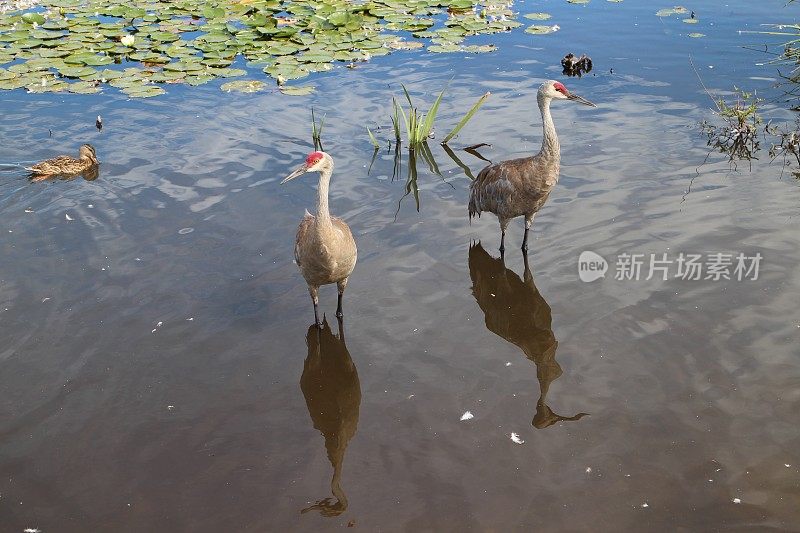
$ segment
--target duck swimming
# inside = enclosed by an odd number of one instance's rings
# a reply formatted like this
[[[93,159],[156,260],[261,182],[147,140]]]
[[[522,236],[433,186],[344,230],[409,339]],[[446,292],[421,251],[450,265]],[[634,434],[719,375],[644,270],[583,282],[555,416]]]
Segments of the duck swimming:
[[[60,175],[64,176],[80,174],[98,165],[95,148],[88,144],[80,146],[78,159],[64,154],[35,164],[25,169],[31,172],[31,178],[35,181],[40,181],[47,178]]]

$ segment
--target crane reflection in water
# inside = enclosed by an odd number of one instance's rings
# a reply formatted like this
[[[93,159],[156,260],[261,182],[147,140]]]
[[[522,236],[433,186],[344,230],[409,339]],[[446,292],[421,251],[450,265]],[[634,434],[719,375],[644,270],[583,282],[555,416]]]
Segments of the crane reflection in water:
[[[300,512],[318,511],[324,516],[331,517],[340,515],[348,508],[347,496],[341,486],[343,466],[346,449],[357,428],[361,399],[361,390],[358,374],[345,343],[343,321],[338,319],[339,335],[334,334],[325,318],[320,326],[313,325],[309,327],[306,338],[308,349],[300,384],[314,428],[320,431],[324,438],[327,455],[333,469],[331,488],[333,498],[327,497],[304,509]]]
[[[528,359],[536,365],[540,394],[532,425],[540,430],[558,422],[578,420],[589,413],[579,413],[572,416],[563,416],[556,413],[546,404],[546,397],[551,383],[560,377],[563,371],[556,360],[557,341],[552,329],[551,308],[535,285],[526,254],[523,254],[524,266],[523,279],[505,265],[503,259],[490,256],[479,242],[471,246],[469,252],[469,266],[473,295],[484,314],[486,327],[492,332],[520,348]]]

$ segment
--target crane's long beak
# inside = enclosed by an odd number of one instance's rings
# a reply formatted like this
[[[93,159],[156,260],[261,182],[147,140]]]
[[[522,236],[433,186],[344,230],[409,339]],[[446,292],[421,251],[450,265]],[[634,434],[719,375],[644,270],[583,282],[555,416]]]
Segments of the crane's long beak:
[[[293,179],[294,179],[307,172],[308,168],[307,164],[303,164],[290,174],[283,179],[279,184],[283,184]]]
[[[594,107],[598,107],[595,104],[580,96],[576,94],[572,93],[570,93],[567,98],[573,101],[586,105]]]

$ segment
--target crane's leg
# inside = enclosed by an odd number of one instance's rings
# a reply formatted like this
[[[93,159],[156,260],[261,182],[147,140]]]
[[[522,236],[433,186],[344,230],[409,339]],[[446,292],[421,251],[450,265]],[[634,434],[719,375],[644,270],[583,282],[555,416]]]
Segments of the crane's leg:
[[[342,318],[343,316],[342,304],[343,300],[343,294],[348,282],[348,277],[336,283],[337,284],[338,290],[338,302],[336,314],[337,318]]]
[[[511,219],[501,218],[500,217],[501,235],[501,241],[499,250],[502,256],[505,250],[504,241],[505,237],[506,229]]]
[[[318,287],[310,285],[308,287],[310,295],[312,299],[314,309],[315,323],[318,327],[322,327],[322,324],[319,319],[318,314]]]
[[[535,214],[529,215],[531,216],[526,215],[525,220],[525,229],[523,241],[521,248],[524,253],[527,254],[528,248],[527,242],[530,228],[532,227],[533,221]]]

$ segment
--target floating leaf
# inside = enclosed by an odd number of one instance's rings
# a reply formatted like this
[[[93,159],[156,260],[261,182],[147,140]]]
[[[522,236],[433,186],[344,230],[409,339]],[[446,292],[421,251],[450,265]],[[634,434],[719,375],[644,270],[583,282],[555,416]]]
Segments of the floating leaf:
[[[92,94],[100,92],[99,86],[98,88],[94,83],[83,81],[73,83],[69,84],[68,89],[67,89],[70,93],[81,94]]]
[[[558,30],[558,26],[533,25],[525,29],[525,33],[535,34],[539,35],[552,33]]]
[[[29,24],[41,24],[45,23],[45,18],[42,14],[38,13],[33,13],[29,12],[22,15],[22,20]]]
[[[221,90],[225,92],[229,92],[233,91],[245,93],[252,93],[265,90],[267,86],[263,81],[255,80],[238,80],[236,81],[227,82],[221,85]]]
[[[167,93],[164,89],[155,85],[140,84],[127,87],[122,89],[123,93],[133,98],[147,98],[156,96]]]
[[[705,37],[705,34],[701,33],[692,33],[688,34],[688,37],[693,38],[698,38]]]
[[[312,94],[316,89],[312,86],[291,86],[282,85],[280,88],[281,93],[292,96],[303,96]]]
[[[533,20],[546,20],[551,18],[551,15],[547,13],[539,12],[537,13],[531,13],[524,15],[524,19],[525,18]]]

